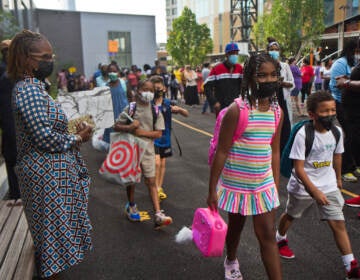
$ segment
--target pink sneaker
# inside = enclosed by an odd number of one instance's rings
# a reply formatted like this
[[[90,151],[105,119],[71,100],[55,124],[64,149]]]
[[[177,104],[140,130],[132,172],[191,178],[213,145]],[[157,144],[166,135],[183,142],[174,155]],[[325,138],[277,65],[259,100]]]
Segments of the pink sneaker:
[[[236,259],[233,261],[228,261],[226,256],[224,263],[225,273],[225,280],[243,280],[243,278],[239,268],[239,264],[237,259]]]
[[[291,259],[295,258],[295,256],[293,252],[289,247],[288,245],[288,241],[289,240],[285,239],[278,242],[277,242],[279,250],[280,257],[287,259]]]
[[[353,207],[360,207],[360,196],[356,196],[358,197],[352,198],[345,200],[345,204],[348,206]]]
[[[359,279],[360,277],[360,269],[358,265],[357,260],[353,260],[351,263],[351,267],[350,271],[347,272],[347,279]]]

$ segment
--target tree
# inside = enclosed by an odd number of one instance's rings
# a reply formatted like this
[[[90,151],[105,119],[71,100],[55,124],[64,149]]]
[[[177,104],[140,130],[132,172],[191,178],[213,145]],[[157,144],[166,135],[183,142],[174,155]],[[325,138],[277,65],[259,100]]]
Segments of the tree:
[[[13,15],[9,12],[0,10],[0,41],[4,40],[5,39],[9,39],[13,37],[16,33],[20,31],[20,29]]]
[[[271,13],[266,13],[260,17],[254,28],[254,33],[255,39],[259,47],[265,47],[267,42],[266,37],[274,37],[280,44],[285,55],[294,55],[309,46],[317,45],[321,35],[325,28],[324,21],[324,15],[323,0],[274,0],[272,6]]]
[[[205,59],[206,55],[212,51],[213,47],[213,43],[210,34],[210,30],[206,24],[198,24],[194,13],[187,7],[185,7],[180,17],[174,20],[172,26],[172,30],[169,35],[167,43],[167,50],[177,64],[182,65],[190,64],[191,65],[197,65],[202,63]]]

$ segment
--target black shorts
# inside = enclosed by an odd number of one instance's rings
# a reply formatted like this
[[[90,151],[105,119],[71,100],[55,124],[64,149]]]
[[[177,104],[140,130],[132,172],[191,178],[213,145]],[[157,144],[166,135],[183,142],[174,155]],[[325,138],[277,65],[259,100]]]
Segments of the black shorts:
[[[160,155],[160,158],[164,158],[172,156],[172,148],[170,147],[159,147],[155,146],[155,154]]]

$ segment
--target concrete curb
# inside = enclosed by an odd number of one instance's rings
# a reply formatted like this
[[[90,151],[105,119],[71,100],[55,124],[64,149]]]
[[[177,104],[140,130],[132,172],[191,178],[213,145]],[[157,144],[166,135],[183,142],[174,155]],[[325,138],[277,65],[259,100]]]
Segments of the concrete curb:
[[[7,174],[5,163],[2,163],[0,166],[0,200],[2,200],[4,198],[8,191],[9,187],[8,185]]]

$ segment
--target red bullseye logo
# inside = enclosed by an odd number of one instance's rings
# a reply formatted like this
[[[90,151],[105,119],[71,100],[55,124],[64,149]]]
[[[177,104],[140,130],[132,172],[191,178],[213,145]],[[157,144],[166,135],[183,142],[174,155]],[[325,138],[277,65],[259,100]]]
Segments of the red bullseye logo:
[[[111,150],[104,162],[103,166],[109,173],[116,174],[121,173],[123,178],[130,175],[135,174],[136,170],[136,166],[134,166],[134,162],[136,162],[139,153],[137,144],[133,148],[128,142],[124,141],[118,141],[112,145]]]

